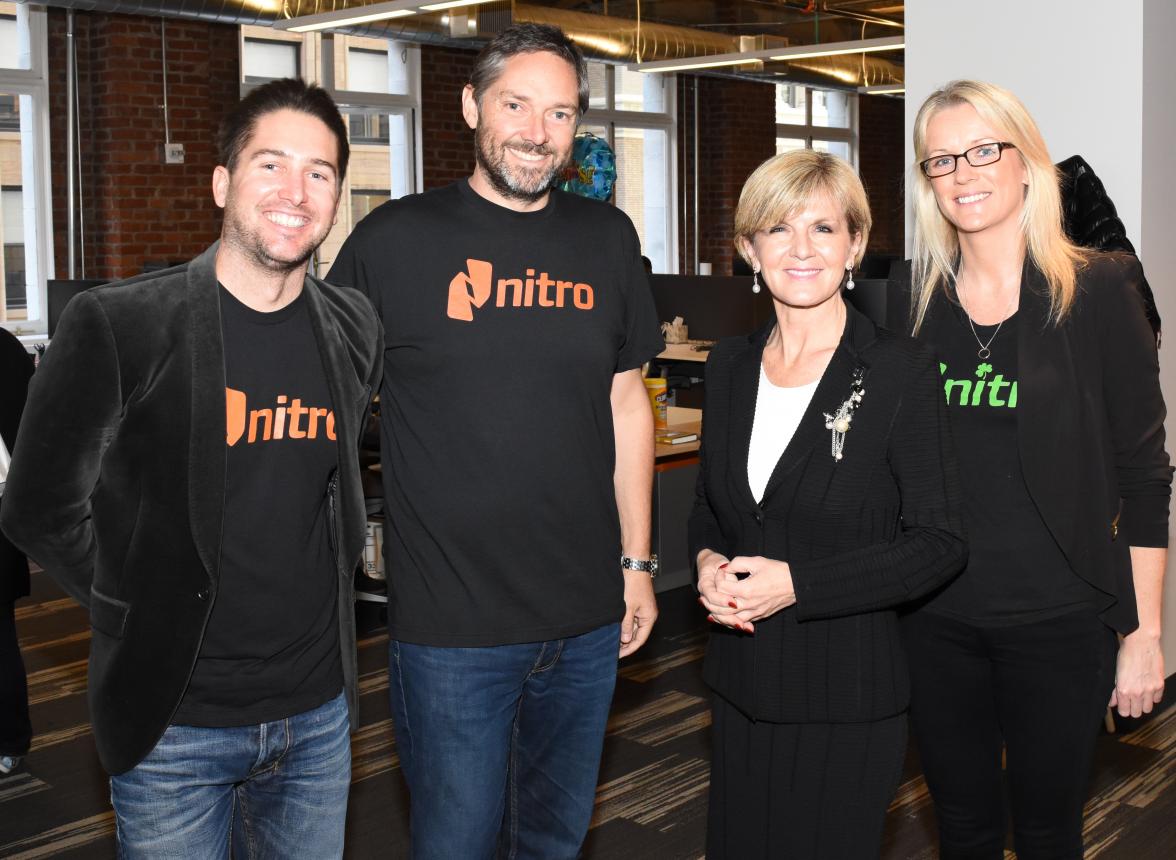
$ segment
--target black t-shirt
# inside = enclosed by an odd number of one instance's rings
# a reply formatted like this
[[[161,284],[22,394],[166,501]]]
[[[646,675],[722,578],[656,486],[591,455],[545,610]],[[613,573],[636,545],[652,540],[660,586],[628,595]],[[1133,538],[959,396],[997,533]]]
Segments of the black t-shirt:
[[[279,311],[264,313],[247,308],[222,287],[220,297],[226,373],[227,474],[219,582],[195,670],[173,723],[220,727],[273,721],[312,709],[332,699],[343,688],[337,613],[338,580],[328,534],[327,486],[337,463],[334,417],[329,390],[304,296]]]
[[[436,646],[498,645],[575,635],[621,618],[623,611],[619,526],[613,485],[614,443],[610,396],[614,374],[639,367],[663,347],[634,228],[625,213],[609,205],[556,191],[541,211],[518,213],[480,197],[465,181],[382,205],[357,226],[338,255],[327,279],[365,291],[383,318],[386,347],[381,402],[390,631],[395,639]]]
[[[938,357],[964,492],[964,514],[969,546],[969,560],[965,571],[926,606],[929,610],[958,617],[986,627],[1027,623],[1093,607],[1093,588],[1075,574],[1042,518],[1026,486],[1018,445],[1017,427],[1019,402],[1017,336],[1020,313],[1015,313],[999,326],[975,326],[975,337],[961,307],[954,302],[938,298],[920,336],[932,345]],[[991,354],[981,360],[976,337],[989,346]]]

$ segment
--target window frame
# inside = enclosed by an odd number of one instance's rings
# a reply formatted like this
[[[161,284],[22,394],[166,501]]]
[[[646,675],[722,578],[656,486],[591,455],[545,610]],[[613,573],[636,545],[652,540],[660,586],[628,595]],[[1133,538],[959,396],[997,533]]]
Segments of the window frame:
[[[616,64],[590,60],[589,65],[596,64],[603,66],[605,73],[605,108],[591,108],[578,119],[577,134],[586,126],[603,126],[607,131],[606,139],[610,147],[616,152],[616,131],[618,127],[664,131],[667,137],[668,157],[665,164],[666,212],[666,224],[667,274],[677,274],[679,270],[678,211],[678,164],[676,76],[672,74],[657,75],[664,88],[664,110],[660,112],[616,109]]]
[[[805,94],[805,120],[804,124],[776,123],[775,139],[790,138],[804,140],[806,149],[814,149],[814,140],[832,143],[848,143],[850,155],[849,162],[857,170],[859,166],[859,101],[857,93],[788,82],[779,82],[775,86],[791,86],[804,88]],[[844,92],[849,99],[849,127],[815,126],[812,119],[813,101],[812,95],[814,91],[829,92]]]
[[[48,331],[47,282],[55,276],[52,218],[49,100],[47,15],[45,7],[25,6],[29,31],[30,69],[0,69],[0,91],[30,97],[34,106],[30,123],[33,139],[29,148],[33,162],[27,172],[22,160],[22,195],[32,194],[34,240],[31,244],[27,235],[24,242],[27,273],[31,261],[33,272],[32,281],[26,280],[26,300],[27,316],[26,320],[1,320],[0,324],[27,342],[44,342]],[[32,174],[32,189],[25,186],[23,176]],[[32,243],[34,254],[27,253]]]
[[[270,43],[290,45],[294,48],[296,60],[295,67],[299,74],[305,78],[305,62],[304,58],[305,48],[302,38],[289,38],[286,34],[275,31],[272,35],[268,33],[265,37],[245,33],[243,26],[239,31],[239,49],[241,82],[251,88],[264,83],[269,79],[260,78],[250,79],[245,75],[245,63],[246,45],[250,43]],[[249,90],[243,89],[242,96]]]
[[[422,148],[420,46],[414,43],[314,32],[300,34],[277,31],[250,25],[241,25],[238,30],[240,65],[240,94],[242,98],[265,81],[244,81],[244,56],[246,41],[275,41],[300,43],[300,72],[303,79],[320,85],[329,93],[337,105],[350,132],[350,116],[357,113],[376,114],[401,114],[409,126],[404,143],[408,151],[407,194],[413,194],[423,188],[423,155]],[[397,42],[407,53],[407,94],[395,94],[341,89],[336,86],[337,59],[341,53],[346,63],[347,52],[352,48],[375,50],[364,45],[364,41]],[[350,170],[340,197],[340,206],[349,205],[352,178]],[[311,263],[316,276],[333,261],[323,261],[317,249]],[[373,145],[352,141],[353,145]],[[393,190],[396,183],[390,179]]]

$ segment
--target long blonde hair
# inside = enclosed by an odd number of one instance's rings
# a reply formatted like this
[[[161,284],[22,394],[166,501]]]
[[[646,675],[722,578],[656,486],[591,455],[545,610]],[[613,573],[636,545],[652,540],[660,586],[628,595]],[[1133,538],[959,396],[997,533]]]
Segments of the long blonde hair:
[[[1042,272],[1050,293],[1049,320],[1056,325],[1064,319],[1074,302],[1077,272],[1087,258],[1064,234],[1058,174],[1037,125],[1019,99],[1002,87],[979,81],[957,79],[931,94],[921,106],[914,123],[914,146],[916,163],[913,167],[912,193],[915,223],[912,257],[912,328],[916,333],[922,324],[934,292],[954,283],[960,246],[956,229],[939,210],[931,183],[917,163],[926,158],[926,137],[929,121],[939,110],[963,104],[971,105],[982,119],[1017,148],[1010,154],[1020,158],[1028,174],[1028,184],[1019,221],[1030,260]]]

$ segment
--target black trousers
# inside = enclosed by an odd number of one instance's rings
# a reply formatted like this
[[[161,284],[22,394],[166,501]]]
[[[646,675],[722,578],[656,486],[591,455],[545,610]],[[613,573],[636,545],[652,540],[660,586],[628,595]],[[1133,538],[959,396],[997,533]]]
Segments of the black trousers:
[[[1012,627],[976,627],[959,620],[922,611],[904,619],[903,635],[912,674],[911,722],[937,816],[943,860],[1002,858],[1006,827],[1001,760],[1004,745],[1016,852],[1020,860],[1082,858],[1082,810],[1088,794],[1094,747],[1114,683],[1118,636],[1088,611]]]
[[[32,732],[29,716],[26,674],[19,647],[15,623],[13,602],[0,603],[0,755],[23,756],[28,753]]]
[[[710,860],[737,858],[743,860],[873,860],[878,857],[885,813],[901,778],[907,733],[905,713],[876,722],[844,724],[782,724],[753,721],[719,696],[712,697],[713,740],[706,857]]]

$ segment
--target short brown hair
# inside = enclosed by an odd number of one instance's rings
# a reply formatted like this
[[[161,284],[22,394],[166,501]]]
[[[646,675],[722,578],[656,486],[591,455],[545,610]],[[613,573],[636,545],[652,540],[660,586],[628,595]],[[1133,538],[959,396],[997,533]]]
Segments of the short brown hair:
[[[350,153],[347,130],[338,108],[331,96],[322,88],[299,79],[284,78],[272,81],[252,89],[223,119],[219,127],[217,139],[219,163],[231,173],[235,170],[240,155],[251,139],[261,118],[271,113],[283,110],[300,112],[319,119],[333,134],[337,143],[336,187],[341,188],[347,171]]]
[[[578,91],[578,109],[581,119],[589,108],[590,92],[587,64],[580,49],[560,28],[553,25],[526,22],[512,25],[492,39],[477,56],[469,81],[475,100],[480,108],[483,94],[501,75],[508,59],[520,54],[549,52],[566,61],[576,72]]]
[[[864,255],[872,220],[867,195],[859,178],[851,165],[837,156],[813,150],[799,149],[779,154],[765,161],[749,176],[742,189],[735,217],[735,247],[744,260],[751,265],[742,241],[750,242],[756,232],[779,224],[804,207],[811,198],[826,194],[842,209],[850,235],[860,234],[861,239],[855,262],[859,264]]]

